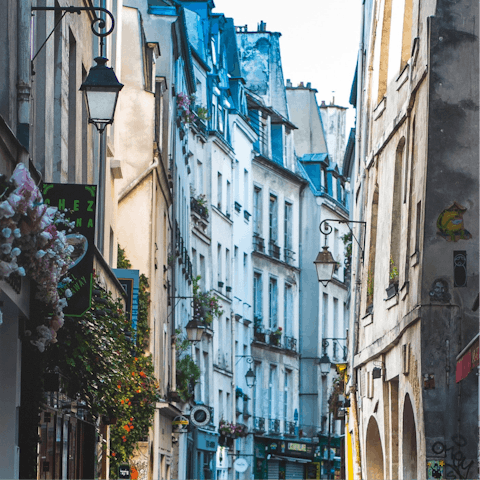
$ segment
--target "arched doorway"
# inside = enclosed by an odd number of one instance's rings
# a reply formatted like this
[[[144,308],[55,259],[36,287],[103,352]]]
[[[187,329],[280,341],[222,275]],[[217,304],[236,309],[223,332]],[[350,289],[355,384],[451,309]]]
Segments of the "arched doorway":
[[[384,470],[383,451],[379,429],[375,418],[372,416],[369,421],[367,429],[366,444],[366,466],[367,480],[385,480]]]
[[[403,416],[402,454],[403,466],[403,479],[408,480],[417,479],[417,453],[416,430],[413,408],[409,395],[407,394],[405,398]]]

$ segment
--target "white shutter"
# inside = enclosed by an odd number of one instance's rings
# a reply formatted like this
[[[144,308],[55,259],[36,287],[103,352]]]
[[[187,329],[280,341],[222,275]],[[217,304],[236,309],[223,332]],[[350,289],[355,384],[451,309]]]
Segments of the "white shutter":
[[[271,480],[278,480],[279,478],[279,461],[275,461],[272,460],[268,461],[268,479]]]
[[[278,325],[278,318],[277,314],[278,308],[278,294],[277,283],[275,280],[272,284],[272,329],[276,329]]]

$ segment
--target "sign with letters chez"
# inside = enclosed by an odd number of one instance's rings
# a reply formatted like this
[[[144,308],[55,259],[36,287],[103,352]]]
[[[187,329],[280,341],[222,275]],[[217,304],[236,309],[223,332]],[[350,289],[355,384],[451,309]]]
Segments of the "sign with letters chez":
[[[472,370],[476,369],[479,365],[479,335],[477,335],[470,343],[462,352],[457,358],[456,371],[456,383],[457,383],[466,378]]]
[[[70,222],[75,222],[72,226],[72,231],[66,232],[67,242],[74,248],[71,256],[72,262],[69,268],[68,276],[71,280],[68,284],[64,282],[59,284],[59,290],[64,291],[68,288],[72,294],[68,301],[68,306],[63,309],[65,316],[81,317],[90,307],[92,291],[96,203],[97,185],[44,183],[42,192],[45,203],[62,211]]]

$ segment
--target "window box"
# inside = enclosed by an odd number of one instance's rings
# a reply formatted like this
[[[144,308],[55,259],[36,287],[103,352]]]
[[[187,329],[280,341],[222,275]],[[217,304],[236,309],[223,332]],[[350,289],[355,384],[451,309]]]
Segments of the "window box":
[[[218,283],[218,287],[221,288],[223,288],[224,284],[224,282],[219,281]]]
[[[226,286],[226,292],[231,292],[232,291],[232,287],[230,286]]]
[[[241,207],[242,207],[240,203],[239,205],[239,203],[235,201],[234,203],[234,207],[237,212],[240,212],[241,211]]]
[[[389,299],[397,295],[398,291],[398,282],[394,282],[389,285],[386,290],[387,295],[387,299]]]
[[[245,220],[249,221],[249,220],[251,216],[251,214],[246,210],[244,210],[244,216]]]

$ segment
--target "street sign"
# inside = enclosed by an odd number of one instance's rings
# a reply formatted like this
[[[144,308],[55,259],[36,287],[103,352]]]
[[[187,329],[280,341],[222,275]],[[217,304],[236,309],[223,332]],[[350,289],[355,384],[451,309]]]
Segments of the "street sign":
[[[131,478],[130,473],[130,466],[127,464],[121,464],[119,467],[119,474],[118,478],[121,479],[129,479]]]
[[[241,458],[237,458],[234,463],[234,468],[237,472],[241,473],[245,472],[248,468],[248,462],[245,458],[239,457]]]

